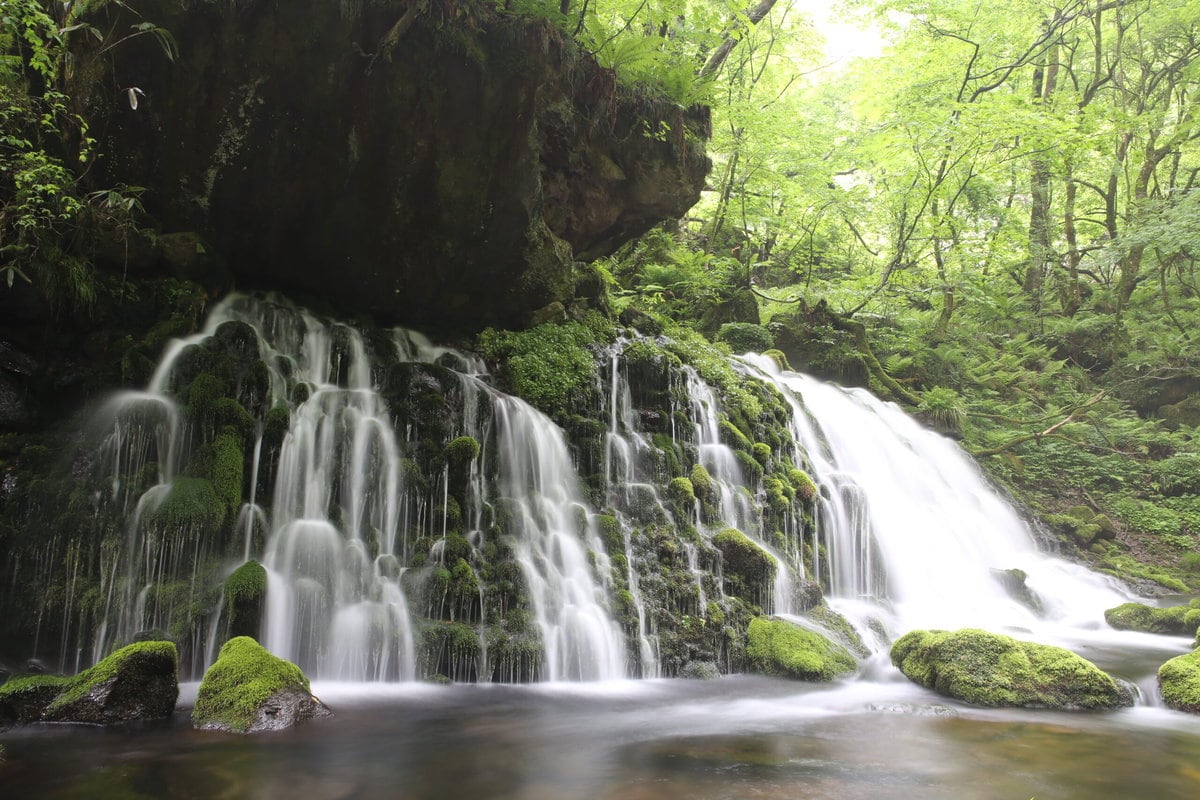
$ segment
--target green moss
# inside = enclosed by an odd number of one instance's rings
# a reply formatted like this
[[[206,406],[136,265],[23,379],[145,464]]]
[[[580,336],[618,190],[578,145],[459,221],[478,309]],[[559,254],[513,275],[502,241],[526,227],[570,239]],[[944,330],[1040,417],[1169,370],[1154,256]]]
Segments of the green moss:
[[[667,486],[667,500],[672,510],[677,513],[688,514],[693,507],[696,499],[693,485],[688,478],[679,477],[671,479]]]
[[[1105,618],[1109,625],[1120,630],[1131,630],[1162,634],[1188,636],[1192,635],[1200,624],[1200,609],[1187,606],[1177,606],[1162,608],[1131,602],[1106,610]]]
[[[624,539],[619,522],[615,516],[607,515],[598,515],[595,519],[601,540],[609,553],[618,553],[624,551]]]
[[[226,608],[228,609],[229,629],[232,636],[249,635],[257,635],[267,588],[267,574],[265,569],[259,562],[251,560],[246,562],[236,569],[226,580],[223,588]]]
[[[190,525],[206,531],[216,530],[224,522],[227,506],[222,500],[211,481],[203,478],[180,476],[175,478],[163,502],[151,513],[150,518],[156,525],[175,528]]]
[[[1179,656],[1168,661],[1161,666],[1158,672],[1158,679],[1164,702],[1173,709],[1195,713],[1200,713],[1200,649],[1191,653]]]
[[[502,362],[502,375],[511,391],[553,417],[564,419],[572,411],[585,411],[596,394],[597,376],[593,355],[589,347],[597,340],[597,333],[582,324],[572,322],[563,324],[542,324],[523,332],[509,332],[487,329],[479,337],[479,348],[488,359]]]
[[[749,454],[753,454],[753,444],[745,434],[726,417],[722,417],[718,424],[720,437],[723,443],[735,450]]]
[[[776,564],[773,557],[740,531],[731,528],[721,531],[712,538],[713,545],[722,553],[722,569],[728,593],[756,603],[762,603],[774,579]]]
[[[891,650],[891,661],[911,680],[939,693],[981,706],[1045,707],[1067,709],[1091,709],[1112,708],[1130,704],[1130,699],[1111,677],[1083,658],[1062,648],[1020,641],[1009,637],[973,629],[956,631],[912,631],[896,641]]]
[[[857,666],[855,659],[845,648],[814,632],[776,618],[756,617],[748,626],[746,654],[755,670],[770,675],[777,675],[805,680],[831,680],[839,675],[853,671]]]
[[[805,472],[796,468],[792,468],[787,471],[788,479],[796,494],[798,496],[807,503],[811,503],[818,496],[818,489],[811,477]]]
[[[786,371],[790,371],[791,367],[785,354],[780,350],[771,348],[762,352],[762,355],[766,356],[772,359],[778,368]]]
[[[769,477],[764,480],[763,486],[766,492],[768,506],[772,511],[779,513],[787,510],[790,505],[789,492],[794,493],[789,484],[785,485],[783,481],[773,477]]]
[[[752,455],[762,468],[765,470],[772,456],[772,450],[770,445],[760,442],[755,442],[752,447]]]
[[[211,477],[213,487],[223,503],[227,519],[235,519],[241,506],[244,471],[244,460],[241,442],[235,436],[225,433],[216,437],[212,444],[212,466]]]
[[[690,480],[695,496],[703,499],[707,499],[712,495],[713,487],[711,476],[703,465],[697,463],[692,468],[690,475]]]
[[[13,697],[33,692],[40,692],[47,689],[53,689],[60,692],[72,683],[72,678],[63,676],[39,674],[17,677],[11,679],[0,685],[0,702]]]
[[[168,657],[178,669],[178,653],[176,647],[172,642],[160,641],[147,641],[131,644],[118,650],[102,660],[92,667],[67,680],[64,690],[49,704],[47,711],[52,712],[80,700],[97,686],[114,678],[128,659],[144,655],[155,657]]]
[[[269,653],[252,638],[243,636],[231,639],[222,646],[218,658],[206,672],[200,685],[192,717],[195,725],[201,726],[207,723],[223,723],[240,732],[248,731],[254,722],[259,707],[274,694],[284,689],[293,688],[311,693],[308,679],[296,665]]]
[[[463,467],[476,459],[480,453],[480,444],[475,438],[468,436],[462,436],[453,440],[447,445],[445,453],[447,462],[456,467]]]
[[[753,323],[732,322],[721,325],[716,334],[716,340],[729,345],[733,353],[740,353],[753,352],[760,353],[773,347],[773,338],[766,328]]]
[[[866,646],[859,634],[845,617],[831,608],[822,601],[821,604],[805,612],[805,616],[816,622],[833,635],[834,639],[855,655],[864,659],[870,655],[870,651]]]
[[[742,473],[747,485],[752,486],[756,485],[761,479],[763,475],[762,467],[749,453],[739,450],[735,450],[734,454],[741,468]]]

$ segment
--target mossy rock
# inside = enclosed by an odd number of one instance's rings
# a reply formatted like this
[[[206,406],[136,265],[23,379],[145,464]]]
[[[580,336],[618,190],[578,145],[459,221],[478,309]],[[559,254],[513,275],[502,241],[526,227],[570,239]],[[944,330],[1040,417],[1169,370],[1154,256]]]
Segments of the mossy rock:
[[[259,635],[267,588],[267,574],[265,569],[259,562],[251,560],[246,562],[236,569],[226,580],[224,586],[225,603],[228,615],[229,633],[231,637],[246,636],[255,637]]]
[[[162,641],[137,642],[122,648],[74,677],[64,677],[40,675],[14,679],[0,686],[0,721],[13,722],[49,721],[105,725],[169,717],[174,709],[178,694],[178,654],[174,643]]]
[[[677,477],[670,480],[667,486],[666,497],[671,510],[675,514],[686,518],[691,514],[696,500],[696,496],[693,485],[689,478]]]
[[[748,627],[746,653],[754,670],[761,673],[804,680],[827,681],[856,669],[857,662],[847,649],[817,633],[778,618],[758,617],[751,621]]]
[[[722,569],[726,582],[726,592],[753,601],[757,598],[749,595],[763,592],[773,582],[777,566],[774,558],[756,543],[740,531],[730,528],[720,532],[713,537],[712,544],[722,553]]]
[[[1158,671],[1158,681],[1165,704],[1174,709],[1194,713],[1200,713],[1200,650],[1196,650],[1191,653],[1176,657],[1163,664]]]
[[[1130,602],[1105,611],[1105,618],[1109,625],[1120,630],[1129,630],[1168,635],[1192,636],[1200,625],[1200,608],[1189,606],[1156,607]]]
[[[197,477],[178,476],[174,479],[165,498],[149,515],[149,521],[161,528],[176,529],[189,526],[198,533],[215,533],[225,521],[228,503],[223,500],[211,481]]]
[[[692,467],[689,479],[693,488],[694,495],[702,500],[710,498],[713,494],[713,481],[707,469],[701,464],[697,463]]]
[[[271,654],[249,636],[231,638],[221,649],[218,658],[206,672],[200,686],[192,716],[194,726],[201,729],[243,733],[285,729],[302,720],[330,716],[330,710],[312,695],[308,679],[296,665]]]
[[[842,645],[855,656],[861,658],[866,658],[870,655],[870,651],[857,631],[846,617],[831,608],[823,602],[821,602],[804,612],[804,616],[819,624],[832,635],[836,642]]]
[[[474,461],[480,455],[480,442],[471,436],[460,436],[449,443],[446,448],[446,461],[457,468],[464,467]]]
[[[49,705],[65,688],[72,681],[68,677],[49,675],[30,675],[11,679],[0,686],[0,724],[23,724],[39,721]]]
[[[976,629],[952,631],[913,630],[896,641],[891,648],[891,660],[909,679],[941,694],[980,706],[1067,709],[1109,709],[1132,704],[1132,698],[1114,679],[1085,659],[1063,648],[1026,642]]]

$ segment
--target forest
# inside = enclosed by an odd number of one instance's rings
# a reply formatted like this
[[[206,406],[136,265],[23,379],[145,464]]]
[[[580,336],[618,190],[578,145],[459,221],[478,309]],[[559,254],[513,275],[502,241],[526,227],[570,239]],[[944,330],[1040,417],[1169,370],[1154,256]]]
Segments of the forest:
[[[0,0],[0,783],[29,796],[254,796],[392,797],[398,784],[420,797],[1190,797],[1200,748],[1200,178],[1200,14],[1190,0],[299,0]],[[199,732],[276,730],[271,753]],[[67,723],[118,725],[156,719],[102,741]]]

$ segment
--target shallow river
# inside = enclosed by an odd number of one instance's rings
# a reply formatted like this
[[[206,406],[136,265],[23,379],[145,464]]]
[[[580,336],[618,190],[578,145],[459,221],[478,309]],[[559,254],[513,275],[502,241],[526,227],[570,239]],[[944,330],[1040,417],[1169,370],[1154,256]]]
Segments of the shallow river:
[[[335,717],[277,734],[243,737],[192,731],[184,709],[196,690],[185,686],[179,714],[169,723],[119,731],[61,726],[37,726],[0,733],[8,758],[0,770],[0,798],[281,798],[308,800],[395,798],[511,798],[515,800],[765,798],[991,798],[1013,800],[1068,798],[1195,798],[1200,796],[1200,718],[1146,705],[1113,713],[990,711],[961,706],[910,684],[892,670],[879,668],[878,676],[821,686],[742,675],[704,683],[677,680],[536,686],[314,685],[314,690],[336,711]]]

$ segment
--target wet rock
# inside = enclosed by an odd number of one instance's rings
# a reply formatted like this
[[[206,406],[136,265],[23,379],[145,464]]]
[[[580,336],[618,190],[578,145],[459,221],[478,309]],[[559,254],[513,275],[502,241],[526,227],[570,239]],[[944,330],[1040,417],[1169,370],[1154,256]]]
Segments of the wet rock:
[[[1043,609],[1041,602],[1037,596],[1026,584],[1027,574],[1022,570],[1014,568],[1010,569],[991,569],[992,575],[1010,597],[1036,613],[1041,613]]]
[[[105,725],[142,720],[165,718],[173,712],[178,695],[178,653],[172,642],[152,641],[132,644],[115,652],[92,667],[71,678],[49,675],[33,675],[12,680],[0,687],[0,721],[17,722],[47,721]]]
[[[242,636],[231,639],[222,647],[217,660],[207,671],[200,686],[193,712],[193,724],[200,729],[239,733],[251,733],[286,729],[301,721],[330,716],[332,712],[312,694],[308,679],[296,665],[269,653],[250,637]]]
[[[1069,709],[1109,709],[1132,704],[1132,697],[1110,676],[1085,659],[1063,648],[1026,642],[980,630],[964,629],[952,632],[923,630],[910,632],[896,641],[891,650],[891,660],[909,679],[938,693],[980,706]]]
[[[439,5],[413,0],[347,4],[300,0],[286,5],[260,0],[230,4],[145,0],[134,13],[110,3],[90,19],[98,28],[125,30],[148,19],[172,32],[184,57],[172,65],[148,36],[111,51],[79,43],[77,77],[72,96],[88,96],[102,151],[121,155],[105,162],[98,180],[147,186],[142,202],[165,230],[196,231],[217,255],[167,246],[171,271],[192,277],[208,258],[226,262],[240,284],[291,288],[348,309],[428,328],[459,331],[525,325],[536,309],[594,295],[594,276],[575,265],[608,254],[663,219],[680,217],[698,199],[709,164],[702,148],[712,126],[707,107],[682,108],[668,100],[626,89],[552,23],[472,4],[448,16]],[[145,92],[137,111],[112,100],[110,86],[137,86]]]

